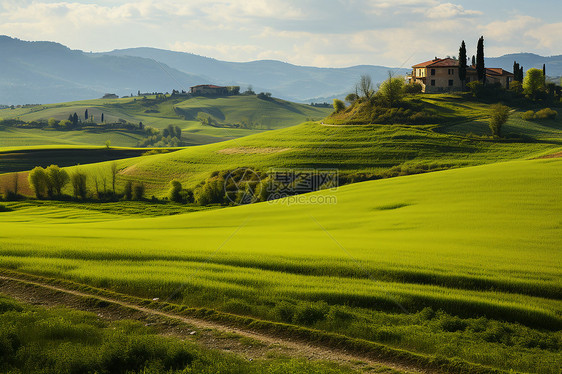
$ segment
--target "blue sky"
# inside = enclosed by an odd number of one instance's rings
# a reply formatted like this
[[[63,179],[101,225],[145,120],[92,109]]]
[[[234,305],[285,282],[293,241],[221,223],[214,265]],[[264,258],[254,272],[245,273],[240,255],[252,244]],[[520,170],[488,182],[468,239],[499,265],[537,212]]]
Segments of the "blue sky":
[[[259,59],[276,59],[300,65],[336,67],[366,64],[394,66],[406,66],[438,56],[456,55],[461,40],[466,40],[469,54],[473,54],[478,37],[484,34],[486,41],[486,55],[493,56],[518,52],[532,52],[544,55],[562,54],[562,0],[482,0],[460,1],[422,0],[131,0],[100,1],[0,0],[0,33],[26,40],[45,40],[56,41],[75,49],[90,51],[106,51],[119,48],[146,46],[189,52],[230,61],[247,61]]]

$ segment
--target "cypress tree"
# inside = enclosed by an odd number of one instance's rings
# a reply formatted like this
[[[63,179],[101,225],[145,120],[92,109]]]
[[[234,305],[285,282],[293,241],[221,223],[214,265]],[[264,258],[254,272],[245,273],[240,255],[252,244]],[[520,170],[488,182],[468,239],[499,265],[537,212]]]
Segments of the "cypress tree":
[[[478,41],[477,50],[476,64],[476,68],[478,76],[478,79],[483,82],[481,83],[486,83],[485,69],[484,54],[484,39],[482,35]]]
[[[513,69],[514,79],[515,81],[519,81],[519,64],[515,61],[514,60]]]
[[[104,113],[102,113],[101,116],[101,122],[104,123]]]
[[[523,66],[520,66],[519,77],[519,81],[522,82],[524,78],[524,71]]]
[[[73,121],[72,119],[73,125],[73,126],[77,126],[78,124],[78,119],[79,121],[77,113],[75,112],[73,116]]]
[[[475,67],[476,65],[476,60],[474,54],[472,57],[471,66]]]
[[[89,116],[88,115],[88,111],[86,108],[85,113],[85,120],[88,120]]]
[[[464,91],[464,83],[466,79],[467,69],[467,63],[466,46],[464,40],[463,40],[460,47],[459,52],[459,77],[461,81],[463,89]]]

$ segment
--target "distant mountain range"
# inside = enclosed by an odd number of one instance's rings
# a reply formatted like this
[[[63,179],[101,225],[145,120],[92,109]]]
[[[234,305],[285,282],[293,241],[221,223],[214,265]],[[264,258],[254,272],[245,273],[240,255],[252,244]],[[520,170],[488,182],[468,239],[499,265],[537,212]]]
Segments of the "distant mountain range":
[[[351,91],[355,83],[362,74],[369,74],[375,82],[380,82],[386,78],[389,70],[396,74],[405,74],[410,70],[368,65],[345,68],[323,68],[298,66],[278,61],[266,60],[241,63],[223,61],[191,54],[151,48],[139,48],[119,50],[105,53],[90,53],[70,49],[60,44],[51,42],[28,42],[0,35],[0,104],[44,104],[101,97],[104,93],[114,93],[121,96],[145,92],[170,92],[174,89],[188,90],[190,86],[199,84],[240,85],[243,90],[251,84],[256,92],[271,92],[274,96],[298,102],[328,101],[335,97],[340,97]],[[541,67],[543,63],[547,63],[547,73],[552,76],[562,75],[562,56],[544,57],[532,54],[516,54],[488,59],[487,65],[511,70],[514,59],[526,68]]]

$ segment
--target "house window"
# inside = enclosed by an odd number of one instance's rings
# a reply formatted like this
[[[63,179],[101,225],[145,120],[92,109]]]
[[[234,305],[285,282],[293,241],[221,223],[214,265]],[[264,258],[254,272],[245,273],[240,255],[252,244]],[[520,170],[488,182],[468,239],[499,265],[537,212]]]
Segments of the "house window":
[[[436,83],[435,80],[431,80],[431,86],[435,86]]]
[[[435,69],[431,69],[431,75],[434,76],[435,74]]]
[[[453,86],[454,82],[453,80],[449,80],[448,84],[449,86]]]

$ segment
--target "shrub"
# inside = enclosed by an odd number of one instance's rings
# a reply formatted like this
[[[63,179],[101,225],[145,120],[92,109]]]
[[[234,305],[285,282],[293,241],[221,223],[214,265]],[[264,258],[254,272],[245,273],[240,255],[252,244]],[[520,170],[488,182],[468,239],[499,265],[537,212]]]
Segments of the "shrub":
[[[442,330],[449,332],[462,331],[466,329],[468,325],[468,323],[456,316],[442,315],[439,321],[439,325]]]
[[[506,123],[509,117],[509,107],[498,103],[491,107],[491,113],[489,126],[492,132],[492,136],[501,136],[501,130],[502,126]]]
[[[132,199],[133,191],[133,184],[131,181],[127,181],[124,188],[124,199],[126,200],[130,200]]]
[[[345,101],[351,104],[352,104],[359,99],[359,96],[355,93],[350,93],[345,97]]]
[[[529,110],[521,114],[521,118],[528,121],[531,120],[533,120],[535,118],[535,114],[533,110]]]
[[[299,303],[295,309],[295,313],[293,317],[293,322],[298,324],[311,325],[321,320],[325,319],[328,311],[328,306],[324,303]]]
[[[295,311],[295,306],[285,301],[282,301],[275,306],[272,311],[275,320],[283,322],[292,323]]]
[[[170,201],[178,202],[182,202],[182,197],[181,193],[182,189],[182,186],[180,182],[176,180],[174,180],[170,182],[170,188],[168,192],[168,197]]]
[[[479,98],[477,97],[482,97],[484,89],[484,85],[479,81],[472,81],[467,84],[467,86],[470,91],[474,97]]]
[[[409,84],[404,86],[404,92],[407,94],[416,94],[421,93],[423,88],[421,84],[419,83],[411,83]]]
[[[204,185],[198,190],[196,196],[196,203],[203,206],[211,204],[220,204],[224,203],[225,196],[224,181],[223,179],[214,179],[206,181]]]
[[[338,113],[344,110],[345,110],[345,105],[343,101],[338,99],[334,99],[333,104],[334,109],[336,113]]]
[[[392,107],[399,103],[402,99],[404,94],[404,78],[400,77],[392,77],[389,73],[389,78],[380,85],[378,93],[384,102],[387,106]]]
[[[132,199],[138,201],[142,200],[144,199],[145,191],[145,187],[144,183],[134,183],[132,187]]]
[[[194,201],[194,195],[193,190],[189,189],[183,189],[180,193],[182,201],[186,203],[193,203]]]
[[[545,108],[536,112],[535,117],[537,119],[555,119],[557,116],[557,111],[553,110],[550,108]]]

